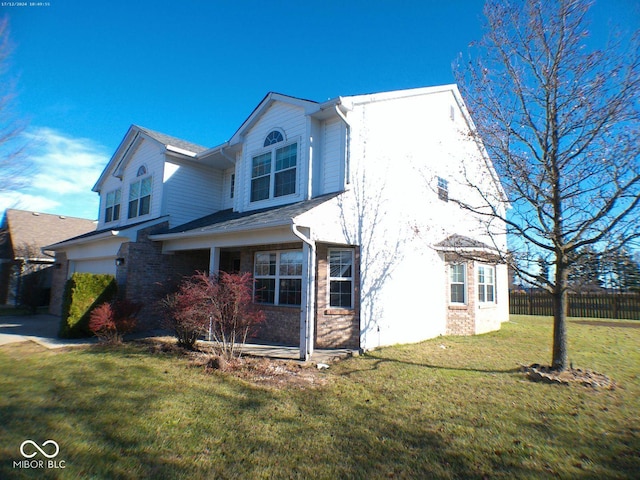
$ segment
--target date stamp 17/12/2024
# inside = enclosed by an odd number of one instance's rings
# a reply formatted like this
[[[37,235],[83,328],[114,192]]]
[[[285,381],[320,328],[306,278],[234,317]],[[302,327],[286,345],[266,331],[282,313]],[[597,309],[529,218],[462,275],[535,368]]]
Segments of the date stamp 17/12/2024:
[[[50,7],[52,2],[46,1],[0,1],[0,8],[13,8],[36,7]]]

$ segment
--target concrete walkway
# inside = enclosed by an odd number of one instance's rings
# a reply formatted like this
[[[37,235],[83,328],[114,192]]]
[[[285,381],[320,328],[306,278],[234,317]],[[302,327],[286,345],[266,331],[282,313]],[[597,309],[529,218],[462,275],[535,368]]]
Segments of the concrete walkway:
[[[88,345],[97,343],[97,338],[79,339],[61,339],[56,336],[60,325],[60,318],[54,315],[42,314],[32,315],[0,316],[0,346],[12,343],[31,341],[49,349]]]
[[[0,346],[12,343],[32,341],[48,349],[53,349],[91,345],[97,343],[97,338],[73,339],[61,339],[56,336],[59,329],[60,318],[56,316],[45,314],[32,315],[0,316]],[[299,361],[299,351],[298,347],[261,344],[246,344],[242,354],[256,356]],[[342,349],[315,349],[310,362],[315,363],[330,363],[335,360],[350,357],[358,354],[358,350]],[[145,335],[136,335],[136,338],[152,337],[157,336],[153,333]]]

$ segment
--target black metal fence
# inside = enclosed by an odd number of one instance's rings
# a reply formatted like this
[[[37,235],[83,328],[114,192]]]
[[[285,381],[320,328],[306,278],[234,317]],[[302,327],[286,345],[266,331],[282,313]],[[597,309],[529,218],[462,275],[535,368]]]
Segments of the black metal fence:
[[[584,294],[569,294],[569,308],[568,315],[572,317],[585,317],[640,320],[640,293],[588,293]],[[551,295],[547,292],[537,291],[528,292],[510,291],[510,314],[553,316],[553,304]]]

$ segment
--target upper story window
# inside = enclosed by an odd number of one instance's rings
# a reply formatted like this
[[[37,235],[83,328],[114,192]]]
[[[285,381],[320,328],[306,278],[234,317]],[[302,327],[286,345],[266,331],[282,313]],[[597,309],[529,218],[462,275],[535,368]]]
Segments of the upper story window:
[[[441,177],[437,177],[437,186],[438,198],[443,201],[448,202],[449,193],[448,182],[447,180]]]
[[[128,215],[129,219],[148,214],[150,213],[150,201],[152,186],[152,176],[144,178],[130,184],[129,192]]]
[[[107,193],[105,205],[105,223],[114,221],[119,220],[120,216],[121,194],[121,189],[119,188],[115,190]]]
[[[256,302],[277,305],[290,305],[297,306],[301,305],[302,285],[302,273],[303,255],[301,250],[289,251],[263,252],[256,253],[254,267],[255,289],[254,297]]]
[[[450,276],[450,303],[455,304],[466,304],[466,265],[462,263],[458,263],[456,264],[450,264],[449,268]]]
[[[266,147],[284,141],[284,137],[282,133],[280,131],[274,130],[273,130],[265,138],[263,146]]]
[[[251,188],[250,201],[252,202],[293,194],[296,192],[297,164],[297,143],[293,143],[279,148],[273,146],[266,152],[252,158],[251,181]]]
[[[478,265],[478,300],[482,303],[495,303],[495,267],[484,265]]]

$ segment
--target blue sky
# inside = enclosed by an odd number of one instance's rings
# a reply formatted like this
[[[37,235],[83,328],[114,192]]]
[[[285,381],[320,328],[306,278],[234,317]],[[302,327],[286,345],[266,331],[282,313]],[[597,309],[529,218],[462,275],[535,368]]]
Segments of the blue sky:
[[[37,170],[24,190],[0,197],[0,211],[12,207],[90,218],[97,217],[98,196],[90,190],[130,125],[137,124],[210,147],[227,140],[269,90],[322,102],[337,96],[452,83],[451,62],[481,35],[482,0],[341,0],[260,1],[256,0],[47,0],[28,0],[24,2],[0,2],[0,16],[8,16],[14,48],[9,74],[17,80],[17,98],[13,113],[29,122],[28,137],[34,141],[31,155]],[[600,0],[594,9],[593,30],[597,38],[605,34],[609,21],[636,30],[640,22],[640,6],[638,0]]]

